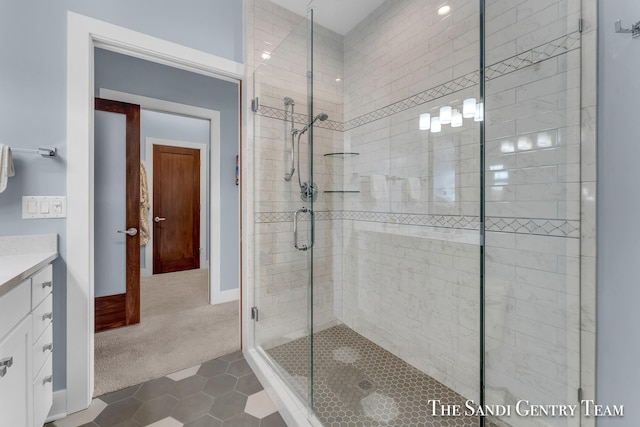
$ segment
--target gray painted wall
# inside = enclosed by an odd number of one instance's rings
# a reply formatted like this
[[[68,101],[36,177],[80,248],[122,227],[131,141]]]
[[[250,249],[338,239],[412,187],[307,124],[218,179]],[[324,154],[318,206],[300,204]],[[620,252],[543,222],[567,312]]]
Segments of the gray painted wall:
[[[239,217],[238,206],[239,188],[235,184],[235,157],[238,153],[239,129],[239,93],[237,84],[200,75],[100,49],[96,49],[95,58],[95,80],[96,94],[99,88],[104,88],[195,106],[220,111],[221,132],[220,165],[211,165],[211,172],[219,174],[221,185],[221,199],[219,208],[221,212],[221,291],[237,288],[239,283]]]
[[[27,0],[13,1],[5,0],[0,2],[0,55],[2,62],[0,69],[0,141],[16,147],[33,148],[43,144],[57,146],[60,155],[55,159],[43,159],[38,156],[20,154],[15,157],[16,176],[10,179],[8,189],[0,195],[0,235],[55,233],[59,235],[59,249],[61,256],[54,264],[54,310],[55,314],[54,339],[56,350],[54,357],[54,390],[66,389],[66,223],[65,219],[51,220],[21,220],[21,195],[66,195],[66,15],[69,10],[240,62],[242,62],[242,0],[191,0],[187,2],[171,0],[120,0],[98,1],[74,0]]]
[[[640,39],[632,39],[631,34],[615,34],[614,21],[621,18],[623,26],[629,28],[631,23],[640,19],[640,2],[636,0],[599,0],[598,153],[598,241],[597,340],[597,399],[599,404],[625,404],[625,418],[598,418],[598,426],[636,426],[640,417],[640,389],[638,385],[638,356],[640,352],[640,341],[636,332],[640,319],[638,307],[640,296],[638,265],[640,258],[640,228],[637,224],[640,207],[640,114],[637,109],[640,98]]]

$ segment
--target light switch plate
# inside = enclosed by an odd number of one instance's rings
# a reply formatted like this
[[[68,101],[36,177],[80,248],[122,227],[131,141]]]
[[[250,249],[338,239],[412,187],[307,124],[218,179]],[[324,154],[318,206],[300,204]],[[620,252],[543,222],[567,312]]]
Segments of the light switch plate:
[[[22,196],[22,218],[25,219],[52,218],[66,218],[66,196]]]

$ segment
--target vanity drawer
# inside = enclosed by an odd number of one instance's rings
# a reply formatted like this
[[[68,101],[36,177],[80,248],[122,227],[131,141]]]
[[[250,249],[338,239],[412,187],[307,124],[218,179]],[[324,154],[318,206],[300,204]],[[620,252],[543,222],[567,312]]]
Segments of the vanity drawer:
[[[0,340],[10,332],[30,311],[30,296],[31,286],[30,288],[31,279],[27,279],[19,284],[8,292],[0,297]]]
[[[33,339],[35,343],[38,340],[43,332],[52,322],[52,294],[49,294],[45,299],[33,312]]]
[[[31,286],[32,290],[31,295],[31,308],[34,309],[45,299],[47,295],[51,293],[53,284],[52,277],[52,265],[49,265],[31,277],[32,282]]]
[[[33,414],[34,426],[42,426],[45,422],[52,405],[52,358],[50,354],[47,358],[41,371],[35,378],[33,382]]]
[[[52,354],[53,346],[52,325],[50,324],[45,330],[41,337],[37,341],[33,346],[33,370],[34,374],[38,374],[48,356]]]

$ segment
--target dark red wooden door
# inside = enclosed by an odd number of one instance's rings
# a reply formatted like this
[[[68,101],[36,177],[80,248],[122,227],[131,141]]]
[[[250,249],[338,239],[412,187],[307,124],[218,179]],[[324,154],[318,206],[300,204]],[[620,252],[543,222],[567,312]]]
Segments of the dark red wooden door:
[[[200,268],[200,151],[196,149],[182,148],[170,146],[154,145],[153,156],[153,273],[156,274]]]

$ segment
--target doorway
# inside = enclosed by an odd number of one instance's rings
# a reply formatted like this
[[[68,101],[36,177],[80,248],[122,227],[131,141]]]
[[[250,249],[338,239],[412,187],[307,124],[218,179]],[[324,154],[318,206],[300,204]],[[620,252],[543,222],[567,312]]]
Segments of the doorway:
[[[157,227],[172,220],[181,223],[191,222],[189,230],[196,229],[197,234],[193,239],[198,246],[191,248],[194,268],[187,269],[175,262],[168,272],[158,272],[156,264],[154,274],[143,274],[140,285],[141,323],[134,329],[117,330],[95,336],[95,396],[111,392],[182,368],[186,368],[240,348],[239,337],[239,311],[237,302],[210,306],[208,279],[210,247],[218,245],[221,239],[206,232],[210,228],[209,215],[220,217],[221,201],[212,197],[210,190],[211,184],[207,178],[211,174],[216,175],[209,165],[210,152],[216,151],[220,138],[215,135],[220,133],[219,112],[208,111],[209,119],[195,116],[203,114],[184,104],[179,109],[175,104],[99,88],[99,95],[141,104],[141,141],[140,157],[145,167],[148,187],[150,211],[140,213],[151,222],[148,244],[141,246],[142,265],[148,273],[152,272],[153,261],[150,257],[163,230]],[[177,193],[163,194],[165,188],[181,180]],[[168,200],[169,209],[162,202],[162,197]],[[190,184],[193,188],[190,193],[185,190]],[[180,198],[189,203],[181,203]]]
[[[235,62],[149,36],[135,31],[69,12],[68,17],[68,53],[67,57],[68,89],[67,115],[68,157],[67,182],[68,222],[75,225],[67,229],[67,368],[67,387],[65,395],[60,394],[60,403],[70,413],[86,408],[89,404],[93,393],[93,329],[94,321],[93,300],[94,268],[95,253],[93,247],[93,210],[91,206],[93,190],[93,125],[92,116],[93,104],[86,101],[93,98],[93,47],[99,46],[169,65],[206,76],[216,76],[236,84],[236,92],[240,92],[237,85],[243,77],[243,65]],[[211,225],[220,227],[220,218],[211,217]],[[215,189],[216,180],[211,176],[212,193]],[[239,136],[231,136],[230,141],[239,141]],[[212,273],[210,281],[215,282],[216,276]],[[238,116],[239,108],[235,108],[234,115]],[[211,156],[218,154],[213,149]],[[234,233],[239,242],[238,233]]]

